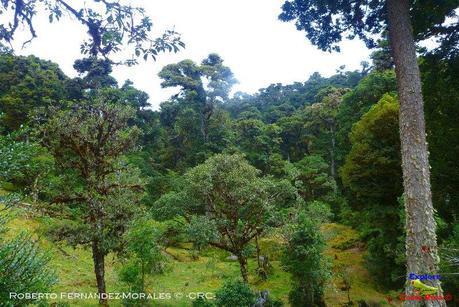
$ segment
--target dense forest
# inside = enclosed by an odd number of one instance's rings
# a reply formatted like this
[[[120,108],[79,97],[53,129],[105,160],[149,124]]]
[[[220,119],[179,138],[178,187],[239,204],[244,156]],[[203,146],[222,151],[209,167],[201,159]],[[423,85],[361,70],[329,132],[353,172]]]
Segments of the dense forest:
[[[121,84],[111,75],[114,65],[137,65],[136,58],[116,63],[111,57],[124,45],[133,46],[136,57],[153,60],[163,52],[178,51],[185,47],[178,34],[170,30],[156,40],[147,35],[150,25],[142,10],[110,1],[101,1],[107,6],[105,14],[86,9],[79,11],[63,1],[46,1],[51,23],[69,12],[88,29],[90,39],[82,45],[82,57],[73,63],[79,77],[70,78],[54,62],[34,56],[19,56],[9,47],[19,22],[35,37],[32,16],[36,1],[2,1],[0,10],[13,10],[12,23],[0,26],[0,237],[0,306],[89,306],[93,305],[156,306],[382,306],[459,306],[459,85],[458,23],[444,24],[444,19],[454,17],[458,1],[354,1],[286,1],[279,18],[284,21],[295,20],[297,28],[321,49],[335,51],[344,31],[350,31],[373,48],[370,62],[362,61],[360,70],[348,71],[344,63],[328,78],[317,73],[292,84],[271,84],[253,94],[231,92],[238,79],[221,56],[213,52],[199,62],[185,60],[164,66],[159,73],[162,88],[176,88],[178,92],[153,111],[149,104],[149,96],[128,80]],[[406,46],[431,37],[438,38],[438,47],[412,49],[421,92],[417,93],[416,72],[408,73],[410,56],[396,43],[405,38]],[[424,142],[409,123],[425,123]],[[409,180],[418,170],[427,180]],[[403,21],[409,20],[411,32],[403,30]],[[373,42],[374,34],[385,32],[381,39]],[[141,14],[137,25],[128,24]],[[408,299],[413,292],[420,300]],[[429,298],[433,293],[442,299]]]

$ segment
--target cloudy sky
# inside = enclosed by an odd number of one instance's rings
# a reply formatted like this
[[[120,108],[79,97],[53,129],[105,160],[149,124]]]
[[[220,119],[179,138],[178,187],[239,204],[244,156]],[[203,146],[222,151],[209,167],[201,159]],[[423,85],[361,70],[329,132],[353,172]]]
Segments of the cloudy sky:
[[[183,59],[190,59],[199,62],[210,53],[215,52],[221,55],[227,65],[231,68],[239,82],[233,90],[252,93],[272,83],[280,83],[287,84],[296,81],[305,81],[315,70],[326,76],[333,74],[338,67],[345,64],[347,69],[359,69],[361,60],[368,60],[369,52],[360,41],[346,41],[342,43],[342,53],[328,53],[320,51],[307,40],[302,32],[298,32],[293,24],[280,22],[277,17],[281,11],[282,0],[131,0],[132,5],[143,6],[154,23],[154,34],[160,35],[164,29],[175,27],[176,31],[181,34],[187,48],[176,54],[163,54],[154,62],[143,63],[133,68],[122,67],[115,69],[114,75],[120,83],[127,79],[132,80],[137,88],[144,90],[150,95],[150,103],[154,109],[177,90],[171,89],[161,89],[157,74],[164,65],[177,62]],[[16,48],[19,54],[32,54],[58,63],[67,75],[76,76],[72,66],[74,60],[80,58],[79,47],[87,31],[75,21],[69,19],[49,26],[46,16],[37,16],[38,38],[22,50]]]

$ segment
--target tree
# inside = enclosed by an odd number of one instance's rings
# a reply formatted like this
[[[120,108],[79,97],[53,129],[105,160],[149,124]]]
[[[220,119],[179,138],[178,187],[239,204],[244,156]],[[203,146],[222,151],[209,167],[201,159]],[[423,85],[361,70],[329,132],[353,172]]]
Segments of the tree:
[[[97,99],[88,103],[84,101],[68,110],[52,111],[49,120],[41,129],[43,143],[54,157],[61,175],[53,190],[55,196],[52,203],[62,205],[48,208],[50,214],[60,216],[60,221],[50,229],[57,240],[66,240],[73,245],[81,244],[91,246],[98,291],[101,295],[106,293],[104,260],[109,251],[119,251],[122,247],[122,237],[127,225],[138,210],[138,203],[142,195],[143,183],[137,170],[132,168],[123,159],[123,155],[132,150],[140,133],[137,127],[128,127],[128,121],[134,117],[134,110],[116,105],[102,99]],[[101,297],[100,303],[105,304],[107,299]]]
[[[223,65],[223,61],[217,54],[211,54],[198,65],[190,60],[184,60],[175,64],[166,65],[158,75],[163,79],[162,87],[180,87],[180,92],[161,104],[160,119],[162,126],[164,127],[159,159],[166,167],[182,171],[189,167],[193,167],[203,162],[213,154],[220,153],[230,145],[232,141],[231,121],[228,114],[222,107],[223,103],[227,98],[230,90],[235,81],[230,69]]]
[[[145,218],[140,218],[133,221],[133,225],[131,226],[126,234],[126,261],[123,265],[119,273],[121,280],[129,285],[129,291],[137,293],[145,293],[146,289],[146,277],[164,272],[166,259],[162,252],[160,242],[163,235],[163,230],[158,227],[158,223]],[[133,300],[132,306],[138,306],[140,302]],[[130,302],[126,302],[130,307]]]
[[[338,127],[337,139],[338,155],[337,153],[338,166],[341,166],[344,162],[345,156],[350,152],[350,145],[349,134],[351,131],[353,124],[360,120],[361,116],[367,112],[375,104],[381,99],[384,94],[389,93],[396,94],[396,82],[395,73],[391,70],[387,70],[383,71],[374,71],[360,81],[359,84],[344,96],[337,115]]]
[[[333,177],[328,174],[329,166],[320,155],[309,155],[294,164],[295,168],[294,179],[297,184],[298,191],[305,201],[308,202],[316,200],[331,201],[336,190],[336,183]]]
[[[378,42],[378,49],[372,52],[370,56],[371,59],[373,63],[373,69],[376,71],[381,71],[389,70],[393,69],[394,65],[393,59],[391,54],[390,49],[389,43],[387,39],[385,39]]]
[[[234,128],[236,135],[235,140],[235,144],[246,154],[246,158],[256,167],[264,172],[269,166],[269,160],[278,150],[281,140],[279,136],[280,132],[280,128],[276,124],[266,125],[262,121],[254,119],[241,119],[234,123]]]
[[[312,220],[306,212],[299,212],[288,230],[287,238],[287,242],[283,256],[282,263],[286,271],[292,274],[292,289],[289,294],[289,301],[292,306],[325,306],[324,297],[324,292],[325,284],[330,276],[330,268],[328,260],[323,254],[325,247],[325,242],[320,232],[317,221]]]
[[[459,289],[459,280],[456,275],[447,273],[456,271],[459,263],[458,251],[459,245],[459,225],[457,217],[459,216],[459,191],[456,187],[459,183],[459,177],[455,175],[459,169],[459,160],[455,157],[459,156],[459,125],[455,124],[459,108],[459,81],[456,77],[459,73],[459,59],[457,55],[453,58],[445,59],[443,54],[429,54],[423,57],[420,63],[421,73],[423,84],[423,93],[426,103],[425,107],[427,135],[432,169],[432,186],[433,200],[439,215],[447,224],[438,234],[439,239],[443,241],[440,250],[442,285],[445,293],[457,293]]]
[[[200,129],[204,143],[208,143],[209,127],[209,121],[214,113],[216,106],[227,98],[231,88],[236,82],[230,69],[223,65],[223,61],[219,55],[215,54],[211,54],[198,65],[190,60],[184,60],[176,64],[165,65],[158,75],[164,80],[161,85],[163,87],[181,87],[181,96],[185,97],[190,106],[199,114]]]
[[[304,118],[297,112],[289,117],[284,117],[279,120],[276,124],[282,129],[280,134],[282,142],[280,148],[285,159],[289,161],[294,162],[301,160],[305,154],[310,154],[311,139],[309,134],[307,133],[306,128],[304,122]]]
[[[368,252],[367,263],[370,271],[383,286],[401,287],[399,276],[403,273],[403,267],[400,260],[405,260],[399,256],[405,252],[400,240],[403,230],[404,222],[400,213],[402,209],[398,200],[403,193],[402,182],[400,143],[398,131],[398,121],[399,105],[396,99],[387,93],[379,102],[371,107],[354,126],[350,134],[351,149],[340,172],[343,185],[350,195],[349,202],[354,216],[351,221],[354,226],[359,228],[368,243]]]
[[[415,39],[425,39],[457,28],[457,24],[444,23],[446,17],[454,16],[454,11],[458,6],[456,1],[447,1],[443,2],[431,1],[415,2],[407,0],[367,1],[352,1],[334,2],[311,0],[293,0],[284,2],[283,11],[279,17],[283,21],[296,20],[296,29],[306,31],[306,35],[313,43],[323,50],[339,50],[337,43],[341,41],[344,34],[351,38],[358,36],[370,47],[376,47],[375,35],[387,29],[396,71],[400,104],[400,131],[407,224],[406,250],[407,256],[407,269],[408,273],[427,269],[431,272],[438,272],[438,263],[435,220],[431,194],[427,146],[426,141],[420,74],[416,56]],[[413,290],[407,277],[406,293],[412,296]],[[423,253],[421,246],[431,246],[431,253]],[[431,304],[444,306],[444,302],[427,302]],[[434,285],[440,287],[440,283],[436,281]],[[421,227],[426,230],[420,232]]]
[[[455,175],[459,169],[459,160],[456,158],[459,153],[459,126],[455,122],[455,118],[459,111],[459,80],[455,77],[459,72],[459,57],[449,60],[445,60],[436,55],[428,55],[422,59],[421,67],[423,82],[423,92],[426,99],[426,104],[425,109],[426,115],[427,135],[430,153],[430,159],[432,167],[432,180],[433,200],[440,216],[453,227],[455,216],[459,216],[459,190],[453,187],[459,186],[459,177]],[[452,227],[448,230],[451,234]]]
[[[132,58],[119,62],[130,65],[137,64],[137,58],[142,56],[145,60],[149,57],[155,59],[158,54],[165,51],[178,51],[180,47],[185,47],[179,36],[174,30],[168,30],[160,37],[153,39],[150,35],[153,24],[149,17],[145,15],[145,10],[140,7],[134,7],[130,5],[125,5],[119,0],[91,0],[91,4],[79,6],[66,0],[8,0],[0,2],[0,8],[11,20],[7,26],[0,25],[0,42],[11,43],[14,39],[17,30],[22,24],[27,29],[31,36],[30,40],[25,41],[23,46],[37,37],[38,33],[35,27],[34,18],[38,10],[48,13],[50,23],[58,21],[67,14],[74,18],[87,29],[89,38],[81,44],[81,53],[94,57],[101,57],[107,59],[115,53],[120,52],[122,45],[133,46]]]
[[[306,127],[314,137],[312,141],[312,151],[315,153],[319,153],[323,156],[327,156],[330,166],[330,174],[333,178],[337,178],[337,156],[337,142],[338,122],[337,118],[339,107],[341,103],[343,95],[348,91],[348,89],[329,87],[319,92],[318,96],[323,97],[319,103],[315,103],[309,106],[305,107],[304,111],[306,119]]]
[[[29,124],[31,112],[41,107],[47,107],[51,105],[59,105],[60,101],[67,98],[67,87],[70,81],[59,68],[57,64],[47,61],[41,60],[34,56],[15,56],[12,54],[0,54],[0,124],[8,133],[18,129],[23,125]]]
[[[258,235],[262,234],[269,216],[270,209],[273,204],[273,196],[270,192],[272,183],[266,179],[259,177],[260,171],[253,167],[240,155],[229,155],[217,154],[187,172],[185,176],[186,182],[180,192],[174,192],[163,195],[156,203],[156,210],[163,211],[171,217],[179,214],[184,216],[190,223],[194,216],[201,216],[200,225],[205,226],[207,235],[209,233],[208,228],[213,229],[214,236],[205,236],[209,238],[208,244],[229,252],[237,256],[240,266],[241,275],[244,281],[248,282],[247,258],[246,249],[249,243]]]
[[[97,93],[98,90],[104,88],[114,88],[118,86],[116,79],[110,75],[112,72],[112,63],[107,59],[100,59],[95,56],[91,57],[75,60],[73,67],[78,73],[80,77],[76,79],[82,90],[89,90],[94,93]]]
[[[162,130],[160,135],[156,135],[159,154],[156,161],[164,167],[183,172],[189,167],[193,167],[203,162],[213,154],[222,152],[232,144],[233,138],[232,123],[228,113],[220,107],[215,108],[212,112],[212,116],[206,121],[207,141],[204,143],[201,127],[201,119],[200,112],[192,105],[190,100],[185,97],[183,98],[177,98],[161,104],[161,110],[159,114],[160,122]]]

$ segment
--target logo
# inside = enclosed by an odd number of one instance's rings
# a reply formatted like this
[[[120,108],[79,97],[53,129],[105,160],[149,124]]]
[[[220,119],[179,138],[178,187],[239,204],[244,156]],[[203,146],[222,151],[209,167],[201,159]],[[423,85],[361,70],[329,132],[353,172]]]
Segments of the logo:
[[[418,275],[414,273],[410,273],[409,275],[409,279],[412,280],[418,280],[416,279],[423,280],[439,280],[441,279],[441,275],[432,275],[428,274],[422,275]]]
[[[421,296],[430,295],[436,294],[438,292],[438,288],[427,285],[423,283],[418,279],[414,279],[416,280],[411,280],[411,284],[416,291],[416,293],[420,294]]]

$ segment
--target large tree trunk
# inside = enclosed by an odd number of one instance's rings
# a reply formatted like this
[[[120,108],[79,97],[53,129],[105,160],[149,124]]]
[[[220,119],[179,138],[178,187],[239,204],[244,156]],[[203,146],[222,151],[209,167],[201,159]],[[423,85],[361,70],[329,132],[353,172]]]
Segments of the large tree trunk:
[[[92,245],[92,253],[94,265],[94,269],[96,277],[98,293],[101,295],[106,293],[105,276],[104,278],[105,273],[105,269],[104,260],[105,256],[103,252],[100,248],[99,243],[97,240],[93,240]],[[104,306],[108,306],[108,304],[107,300],[101,297],[100,301],[99,299],[99,304]]]
[[[409,0],[387,0],[387,5],[390,45],[395,64],[400,104],[400,115],[399,119],[402,159],[405,208],[406,212],[406,243],[407,273],[426,274],[434,274],[438,272],[436,229],[431,193],[430,175],[423,108],[423,101],[421,87],[420,73],[417,61],[416,52],[409,12]],[[424,303],[428,306],[446,306],[445,301],[406,301],[404,305],[413,306],[418,306]],[[407,277],[406,290],[406,295],[414,295],[414,291]],[[438,287],[440,296],[442,294],[440,283],[432,280],[432,286]]]

